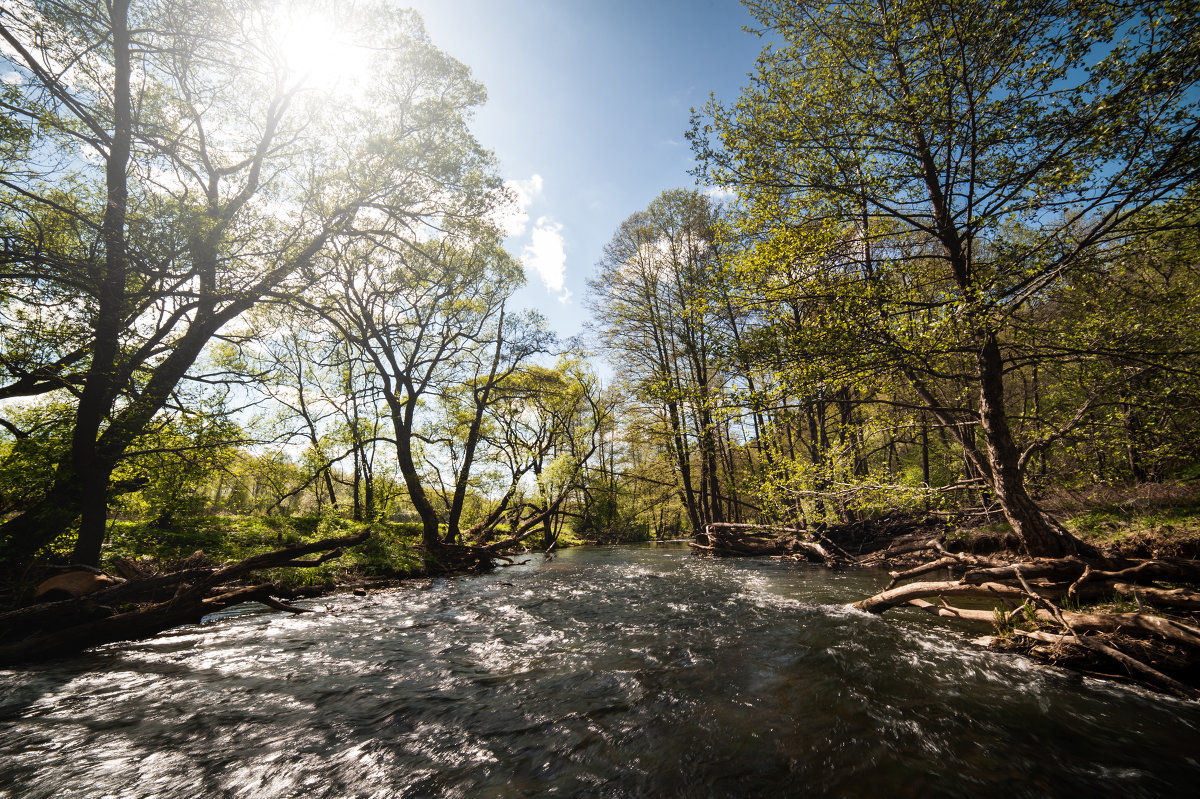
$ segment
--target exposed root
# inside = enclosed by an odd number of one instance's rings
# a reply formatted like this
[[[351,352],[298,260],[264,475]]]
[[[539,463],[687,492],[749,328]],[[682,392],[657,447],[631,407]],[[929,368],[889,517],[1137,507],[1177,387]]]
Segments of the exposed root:
[[[1172,559],[1140,561],[1098,558],[1033,559],[1012,563],[947,551],[935,541],[927,550],[938,557],[906,570],[891,572],[892,580],[884,591],[853,604],[860,609],[877,614],[905,604],[939,616],[994,626],[1001,637],[989,641],[1020,640],[1030,642],[1023,652],[1077,669],[1130,679],[1143,685],[1192,700],[1200,697],[1200,622],[1190,614],[1200,609],[1200,590],[1190,587],[1158,585],[1155,580],[1190,583],[1200,582],[1200,562]],[[1061,604],[1118,597],[1130,597],[1138,609],[1132,612],[1086,612],[1064,608]],[[913,578],[966,565],[971,567],[959,579],[904,583]],[[959,608],[948,603],[946,597],[992,598],[997,609]],[[1148,606],[1186,612],[1183,617],[1166,617]]]

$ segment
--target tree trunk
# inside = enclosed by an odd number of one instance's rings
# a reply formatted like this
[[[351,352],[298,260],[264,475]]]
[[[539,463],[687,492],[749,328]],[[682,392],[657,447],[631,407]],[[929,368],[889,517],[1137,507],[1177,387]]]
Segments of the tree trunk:
[[[1036,556],[1061,557],[1085,552],[1087,547],[1041,511],[1026,490],[1022,471],[1019,465],[1020,456],[1009,427],[1004,403],[1003,360],[995,334],[989,331],[985,336],[977,359],[978,375],[980,383],[980,419],[992,473],[992,486],[1006,518],[1028,554]]]
[[[461,539],[460,523],[470,482],[470,474],[478,444],[482,436],[483,420],[491,399],[491,393],[496,384],[505,340],[504,336],[505,304],[501,303],[497,325],[495,346],[487,378],[482,385],[476,385],[473,390],[474,412],[463,447],[463,453],[460,467],[455,477],[455,486],[447,521],[446,543]]]
[[[105,250],[103,269],[97,271],[97,314],[93,322],[93,356],[79,400],[66,477],[79,483],[77,511],[82,513],[79,536],[72,558],[73,563],[95,565],[98,561],[107,515],[107,484],[113,465],[97,463],[97,440],[104,419],[109,413],[116,391],[120,338],[123,326],[128,268],[125,225],[128,198],[127,173],[131,149],[132,125],[130,98],[130,44],[127,22],[128,0],[118,0],[110,5],[113,55],[113,136],[106,162],[106,205],[101,234]],[[62,479],[64,470],[60,466],[58,480]]]
[[[705,523],[701,518],[699,504],[692,484],[690,456],[685,443],[685,436],[680,419],[678,404],[671,399],[666,404],[672,432],[673,449],[682,484],[682,493],[685,507],[694,532],[698,532],[703,529]]]
[[[397,456],[398,464],[412,503],[422,521],[422,545],[429,550],[437,549],[441,543],[439,535],[437,512],[428,499],[421,482],[412,451],[413,419],[416,401],[410,386],[409,393],[403,403],[397,403],[389,397],[394,430],[396,437]]]

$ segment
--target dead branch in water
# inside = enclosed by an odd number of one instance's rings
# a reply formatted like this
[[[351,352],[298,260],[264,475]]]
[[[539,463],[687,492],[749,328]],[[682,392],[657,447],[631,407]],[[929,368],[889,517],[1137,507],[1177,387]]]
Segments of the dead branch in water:
[[[1200,610],[1200,591],[1187,587],[1157,585],[1154,580],[1200,582],[1200,562],[1175,559],[1137,561],[1071,557],[1007,563],[947,551],[937,542],[930,549],[942,556],[903,571],[891,571],[891,581],[884,591],[853,604],[856,608],[877,614],[905,604],[939,616],[995,626],[1002,636],[1036,643],[1028,653],[1075,667],[1100,668],[1108,661],[1108,673],[1189,699],[1200,699],[1200,689],[1185,682],[1200,674],[1200,624],[1192,618],[1170,618],[1148,611],[1142,601],[1176,610]],[[1116,596],[1132,597],[1138,606],[1136,612],[1085,612],[1063,608],[1059,603]],[[954,607],[945,597],[991,598],[1010,608],[990,610]],[[957,565],[973,566],[958,579],[934,582],[903,582]]]

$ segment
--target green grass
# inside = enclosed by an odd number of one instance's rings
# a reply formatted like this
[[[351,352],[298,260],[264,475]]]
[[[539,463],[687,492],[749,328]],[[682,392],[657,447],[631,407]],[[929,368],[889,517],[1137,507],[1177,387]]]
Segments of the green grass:
[[[100,567],[113,574],[116,560],[149,558],[155,568],[168,570],[201,551],[208,560],[220,563],[237,561],[286,546],[353,535],[368,527],[373,534],[367,541],[316,567],[268,569],[257,573],[250,578],[273,582],[287,589],[314,586],[327,588],[368,578],[400,578],[427,574],[429,569],[420,546],[422,525],[414,522],[390,522],[358,523],[329,514],[308,516],[204,516],[138,521],[110,521]],[[585,533],[578,533],[566,527],[560,532],[558,547],[578,546],[593,542]],[[650,540],[649,529],[631,531],[618,540],[625,541]],[[539,533],[526,540],[526,545],[535,549],[546,547]],[[66,547],[73,543],[64,537]]]
[[[113,522],[102,556],[102,566],[111,571],[114,560],[149,558],[167,567],[200,551],[215,562],[236,561],[285,546],[353,535],[369,527],[373,534],[365,543],[347,550],[339,557],[313,568],[284,568],[264,570],[254,577],[289,588],[316,586],[331,588],[338,584],[369,577],[407,577],[425,573],[419,546],[421,529],[419,524],[380,522],[365,524],[330,516],[288,517],[234,516],[179,518],[166,525],[153,522]]]
[[[1164,555],[1194,556],[1193,550],[1200,548],[1200,505],[1179,505],[1148,509],[1114,506],[1101,507],[1071,516],[1065,522],[1065,526],[1078,537],[1099,546],[1127,550],[1134,555],[1138,550],[1157,551]]]

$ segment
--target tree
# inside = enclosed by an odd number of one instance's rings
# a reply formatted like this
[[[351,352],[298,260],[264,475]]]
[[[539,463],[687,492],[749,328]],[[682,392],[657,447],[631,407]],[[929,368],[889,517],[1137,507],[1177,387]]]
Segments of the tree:
[[[597,275],[589,282],[592,308],[600,324],[602,340],[640,401],[655,408],[664,422],[659,443],[672,454],[692,528],[699,531],[710,522],[723,520],[725,513],[718,462],[717,409],[723,374],[718,356],[718,310],[712,299],[717,257],[714,239],[715,215],[707,197],[695,190],[666,191],[646,208],[625,220],[606,247]]]
[[[449,488],[439,479],[446,520],[445,542],[454,542],[461,538],[461,523],[468,491],[478,483],[477,454],[488,441],[486,426],[489,410],[510,393],[514,377],[535,356],[548,354],[553,338],[537,315],[515,316],[507,314],[503,303],[493,326],[475,342],[476,346],[465,351],[460,366],[462,378],[460,384],[444,387],[439,397],[438,441],[449,460],[448,467],[453,479]]]
[[[4,253],[0,265],[0,301],[11,327],[1,365],[8,373],[0,397],[67,391],[75,404],[69,451],[58,463],[53,484],[39,499],[0,527],[0,547],[10,564],[24,559],[81,519],[73,560],[95,564],[103,536],[109,478],[124,454],[162,407],[211,339],[264,298],[284,301],[315,281],[314,266],[329,247],[364,236],[378,242],[432,223],[478,216],[494,205],[499,187],[489,158],[466,129],[466,117],[484,94],[464,67],[432,47],[415,15],[378,4],[275,3],[256,0],[180,4],[127,0],[98,5],[65,0],[8,5],[0,22],[4,67],[18,77],[5,91],[5,161],[0,176]],[[341,47],[326,69],[362,56],[370,82],[321,83],[325,75],[300,74],[286,32],[300,17],[325,11],[324,47]],[[50,307],[65,320],[49,324]]]
[[[1200,78],[1200,19],[1190,3],[974,2],[947,4],[925,0],[859,1],[814,5],[794,0],[761,0],[747,4],[765,30],[780,43],[763,51],[752,84],[732,108],[713,102],[691,130],[705,179],[739,192],[738,236],[749,243],[741,278],[792,296],[798,313],[778,317],[776,340],[787,339],[788,356],[813,378],[845,379],[887,372],[902,378],[963,449],[976,473],[987,482],[1028,551],[1055,556],[1078,550],[1080,544],[1038,509],[1024,485],[1030,456],[1049,446],[1087,414],[1083,404],[1040,436],[1021,443],[1010,422],[1006,376],[1037,359],[1013,344],[1013,323],[1074,272],[1104,257],[1110,245],[1161,201],[1178,196],[1198,175],[1196,79]],[[973,397],[959,392],[973,383]]]
[[[426,484],[422,459],[422,407],[456,384],[479,375],[478,366],[490,362],[479,357],[480,347],[489,353],[503,351],[503,310],[505,302],[524,278],[519,266],[501,248],[495,231],[481,219],[451,224],[427,238],[412,237],[384,246],[371,244],[347,249],[332,260],[319,304],[320,312],[371,364],[371,377],[386,404],[400,469],[411,500],[423,523],[422,545],[433,550],[441,544],[440,517]]]
[[[613,430],[613,399],[582,360],[563,356],[552,368],[529,363],[496,386],[494,400],[487,409],[493,455],[508,466],[510,480],[502,495],[467,533],[484,543],[498,536],[500,523],[507,515],[508,536],[489,545],[496,550],[518,543],[541,529],[544,546],[552,548],[568,515],[581,515],[568,507],[572,498],[585,487],[587,464]]]

